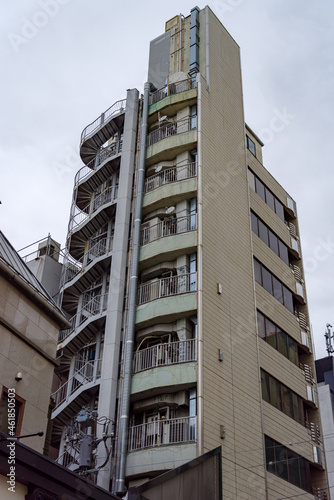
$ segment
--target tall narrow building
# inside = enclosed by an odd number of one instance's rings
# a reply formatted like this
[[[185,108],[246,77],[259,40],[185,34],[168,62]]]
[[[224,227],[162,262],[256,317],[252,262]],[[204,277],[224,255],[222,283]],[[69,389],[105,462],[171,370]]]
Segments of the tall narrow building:
[[[304,275],[295,202],[262,165],[262,143],[244,121],[239,47],[210,9],[194,7],[188,17],[177,16],[167,22],[165,33],[151,42],[148,78],[143,97],[135,90],[128,90],[126,100],[117,102],[83,130],[79,151],[85,166],[76,174],[60,293],[63,308],[73,325],[59,337],[59,388],[54,392],[53,445],[59,449],[60,462],[73,469],[84,469],[103,487],[117,493],[179,466],[221,445],[223,498],[228,499],[328,498]],[[87,453],[87,441],[95,451],[90,457]]]

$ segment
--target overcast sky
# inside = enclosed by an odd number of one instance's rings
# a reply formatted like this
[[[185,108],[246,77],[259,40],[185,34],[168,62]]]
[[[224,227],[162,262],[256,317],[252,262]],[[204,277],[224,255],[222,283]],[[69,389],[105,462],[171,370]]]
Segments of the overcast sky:
[[[64,247],[71,201],[74,175],[82,165],[78,155],[78,145],[82,129],[115,101],[125,97],[127,88],[137,88],[142,92],[147,76],[149,42],[164,32],[165,21],[180,13],[186,17],[197,3],[187,0],[152,1],[80,0],[32,0],[16,1],[2,0],[0,4],[1,62],[0,198],[2,202],[0,209],[1,229],[17,250],[50,234]],[[247,123],[265,142],[264,165],[293,197],[297,203],[311,319],[318,358],[326,355],[324,335],[326,322],[334,324],[333,287],[334,270],[333,161],[334,15],[334,3],[330,0],[213,0],[209,5],[241,48],[245,114]],[[275,126],[277,116],[281,117],[280,127]]]

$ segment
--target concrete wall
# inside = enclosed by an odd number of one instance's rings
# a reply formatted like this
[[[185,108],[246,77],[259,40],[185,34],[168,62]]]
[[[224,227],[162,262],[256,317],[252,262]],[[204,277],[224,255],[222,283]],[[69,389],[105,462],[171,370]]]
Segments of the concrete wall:
[[[21,429],[22,434],[34,433],[41,429],[46,433],[48,412],[54,366],[52,362],[55,358],[59,327],[44,312],[8,281],[4,277],[0,276],[0,338],[1,351],[0,356],[0,387],[14,388],[17,396],[25,400],[23,419]],[[45,437],[34,437],[25,439],[25,444],[40,452],[43,451]],[[15,381],[15,375],[18,371],[23,373],[22,381]]]

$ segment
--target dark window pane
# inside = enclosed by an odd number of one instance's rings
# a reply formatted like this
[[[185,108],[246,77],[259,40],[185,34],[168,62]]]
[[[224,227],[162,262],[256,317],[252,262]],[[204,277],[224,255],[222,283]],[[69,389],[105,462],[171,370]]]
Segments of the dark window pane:
[[[275,199],[273,194],[266,188],[266,202],[271,209],[275,212]]]
[[[277,349],[280,353],[286,357],[288,357],[287,348],[287,335],[278,328],[277,331]]]
[[[267,318],[265,319],[266,329],[266,335],[267,341],[270,345],[276,349],[276,326]]]
[[[296,421],[300,423],[301,419],[299,405],[299,399],[297,395],[298,394],[292,393],[292,399],[293,413],[293,417]]]
[[[282,411],[287,415],[293,418],[292,394],[292,392],[290,389],[283,385],[281,385],[282,391]]]
[[[283,222],[285,220],[284,215],[284,208],[282,203],[275,198],[275,211],[276,213],[280,218]]]
[[[293,297],[291,292],[283,285],[283,289],[284,303],[285,307],[287,307],[288,308],[290,312],[294,313]]]
[[[311,491],[310,471],[310,467],[309,464],[304,458],[300,457],[299,462],[300,483],[301,487],[307,491]]]
[[[283,297],[282,284],[278,279],[273,276],[273,294],[276,299],[283,304]]]
[[[276,445],[275,448],[276,471],[276,474],[281,477],[287,480],[288,480],[287,463],[287,451],[285,447],[280,445]]]
[[[268,233],[268,229],[266,225],[260,220],[258,221],[259,225],[259,236],[262,241],[268,246],[269,246]]]
[[[299,465],[299,461],[301,457],[290,450],[288,450],[288,466],[289,482],[297,486],[300,486]]]
[[[270,438],[266,436],[265,437],[266,460],[266,466],[268,471],[275,473],[275,460],[274,441]]]
[[[288,265],[289,265],[288,250],[287,246],[280,240],[278,240],[279,246],[279,255],[282,260]]]
[[[257,312],[257,324],[258,334],[261,338],[265,339],[266,336],[265,331],[265,319],[263,315],[258,311]]]
[[[305,425],[305,412],[304,405],[303,401],[301,397],[297,396],[298,398],[299,409],[300,419],[300,423],[303,425]]]
[[[270,400],[270,403],[277,408],[277,409],[282,410],[281,389],[280,383],[275,379],[269,375]]]
[[[262,281],[263,279],[262,286],[271,294],[273,294],[272,281],[272,276],[270,272],[267,269],[262,266]]]
[[[261,370],[261,378],[262,396],[263,400],[264,400],[269,403],[270,403],[269,381],[269,375],[265,372]]]
[[[289,360],[298,366],[298,354],[297,343],[289,336],[287,336],[288,352],[288,356]]]
[[[255,258],[254,260],[254,268],[255,280],[260,284],[262,284],[261,269],[261,265]]]
[[[256,215],[252,212],[251,213],[251,222],[252,230],[258,237],[258,219]]]
[[[247,136],[246,135],[246,140],[247,148],[251,151],[254,156],[256,156],[255,143]]]
[[[278,239],[276,235],[271,231],[269,229],[269,245],[272,251],[273,250],[278,256],[279,254],[278,243]]]
[[[262,182],[257,178],[255,178],[256,184],[256,193],[261,197],[264,202],[265,200],[265,188]]]
[[[255,177],[252,171],[248,169],[248,181],[250,188],[251,186],[254,191],[255,191]]]

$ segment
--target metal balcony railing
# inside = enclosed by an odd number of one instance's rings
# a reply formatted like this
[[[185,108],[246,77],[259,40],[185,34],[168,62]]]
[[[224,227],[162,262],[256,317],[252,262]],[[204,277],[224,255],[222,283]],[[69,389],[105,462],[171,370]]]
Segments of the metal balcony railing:
[[[59,333],[58,343],[62,342],[68,337],[87,320],[94,316],[99,314],[106,310],[108,294],[102,294],[94,297],[85,304],[82,307],[69,321],[72,325],[71,328],[62,330]]]
[[[103,191],[92,200],[83,210],[79,210],[74,206],[76,213],[72,215],[69,222],[68,231],[70,232],[92,216],[100,207],[117,199],[118,191],[118,186],[111,186]]]
[[[306,315],[298,311],[296,315],[300,325],[300,327],[306,331],[309,331],[309,326],[308,328],[307,322]]]
[[[128,442],[128,450],[129,452],[150,447],[190,442],[196,442],[196,416],[190,417],[177,418],[165,420],[163,419],[130,427],[129,429]]]
[[[296,280],[303,284],[304,282],[304,280],[302,278],[302,274],[301,270],[298,266],[290,264],[290,267],[294,275]]]
[[[305,379],[308,383],[315,384],[315,380],[313,376],[313,372],[312,368],[308,365],[306,364],[300,363],[300,368],[304,373]]]
[[[316,424],[312,422],[306,422],[306,428],[308,429],[311,436],[311,439],[319,444],[321,443],[321,436],[320,429],[319,425]]]
[[[325,490],[319,487],[313,487],[312,489],[312,493],[314,497],[314,500],[329,500],[329,496],[327,490]]]
[[[150,94],[149,101],[150,105],[155,103],[169,95],[172,95],[186,91],[196,87],[196,80],[188,78],[190,79],[183,80],[178,82],[168,84],[162,88]]]
[[[55,403],[54,409],[56,409],[82,386],[100,377],[101,359],[96,359],[90,361],[84,362],[81,360],[76,360],[73,376],[58,388],[55,392],[51,394],[51,397]]]
[[[126,104],[126,99],[120,100],[116,102],[104,112],[95,120],[93,122],[86,126],[81,135],[81,145],[85,140],[86,138],[94,132],[96,132],[100,129],[114,116],[124,111]]]
[[[78,466],[79,468],[79,463],[80,455],[79,451],[74,449],[72,446],[70,449],[66,449],[57,459],[56,462],[61,465],[65,467],[69,467],[74,464]]]
[[[106,147],[102,147],[99,151],[95,158],[88,163],[78,171],[75,177],[75,181],[74,182],[75,186],[90,174],[94,171],[98,169],[98,168],[104,160],[110,157],[114,156],[118,154],[122,151],[122,140],[120,140],[116,143],[114,143]]]
[[[183,341],[179,341],[168,343],[160,344],[137,351],[134,357],[134,374],[148,369],[174,364],[178,364],[187,362],[196,361],[197,357],[197,348],[196,339],[190,339]]]
[[[140,285],[138,292],[138,305],[140,305],[156,299],[195,291],[197,290],[197,273],[186,273],[188,274],[179,275],[153,280]]]
[[[105,255],[112,250],[113,237],[106,237],[99,240],[90,246],[82,258],[78,260],[73,259],[68,252],[64,260],[64,264],[60,281],[61,287],[74,278],[83,271],[84,267],[89,265],[95,258]]]
[[[175,122],[167,123],[163,124],[157,129],[149,133],[147,139],[147,144],[148,146],[152,145],[161,140],[190,130],[196,128],[196,116],[191,116],[193,117],[188,117],[179,121]]]
[[[145,227],[141,230],[140,241],[140,245],[142,246],[161,238],[173,235],[181,234],[186,232],[193,231],[197,229],[197,215],[198,214],[194,213],[189,215],[168,220],[161,221],[157,224],[151,226]]]
[[[292,235],[297,241],[298,239],[296,227],[293,223],[289,222],[287,224],[291,237]]]
[[[168,184],[187,179],[197,176],[197,163],[193,162],[180,166],[176,166],[169,169],[164,170],[158,173],[154,174],[150,176],[145,179],[145,193],[149,192],[162,186]]]

